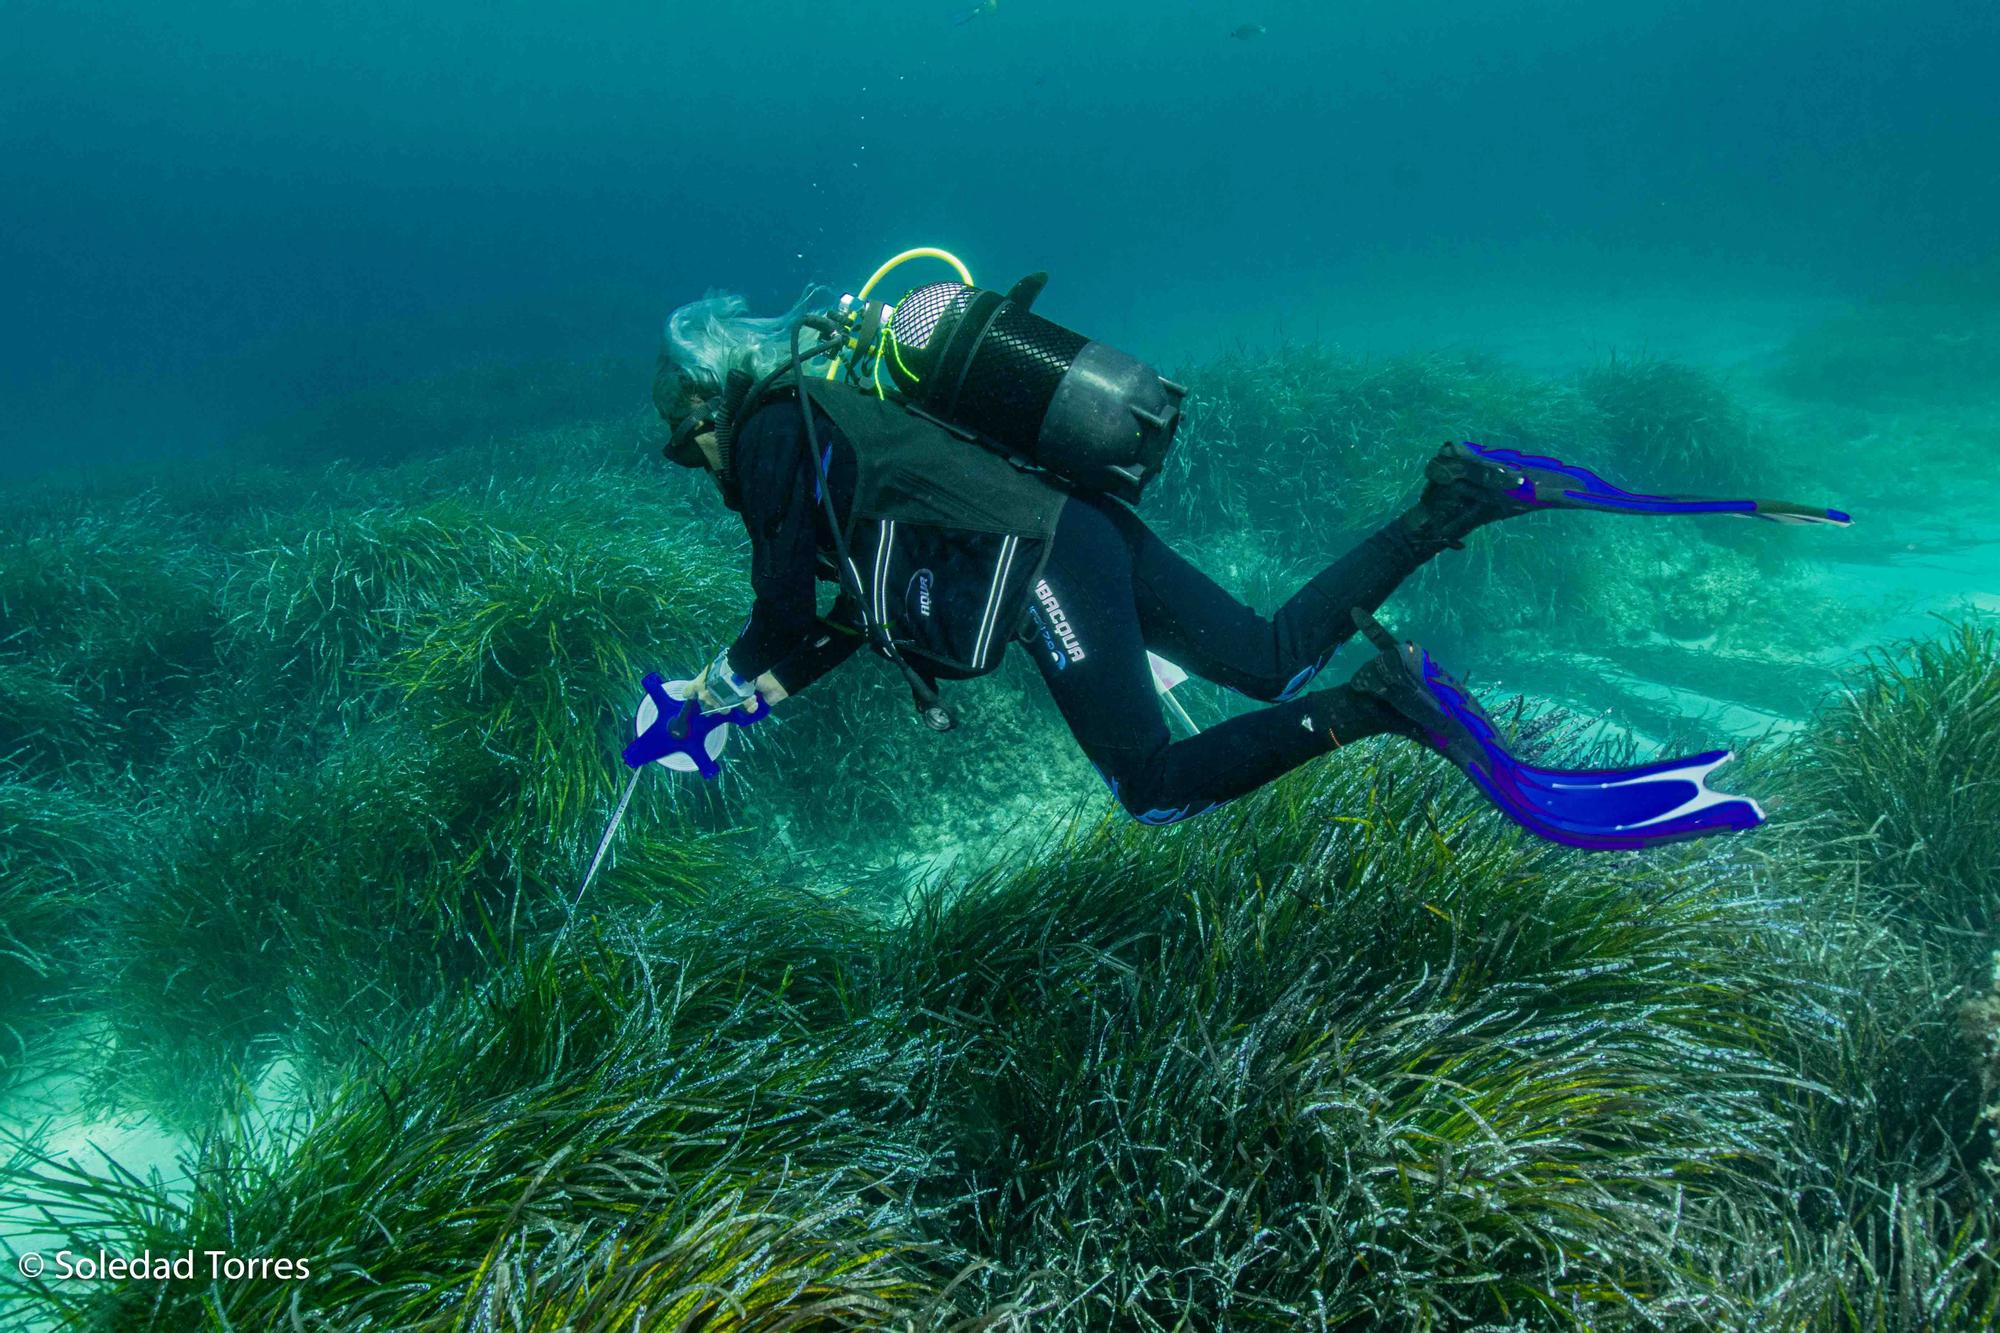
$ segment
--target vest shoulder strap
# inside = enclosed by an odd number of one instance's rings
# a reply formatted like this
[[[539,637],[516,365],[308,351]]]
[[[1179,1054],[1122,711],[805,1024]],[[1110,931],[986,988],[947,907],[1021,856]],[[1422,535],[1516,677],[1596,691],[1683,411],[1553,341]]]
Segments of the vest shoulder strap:
[[[1053,533],[1068,492],[1048,474],[1025,469],[901,405],[844,383],[808,380],[808,395],[823,409],[854,448],[857,460],[857,488],[848,528],[861,518],[880,518],[953,530],[992,533],[1047,540]]]

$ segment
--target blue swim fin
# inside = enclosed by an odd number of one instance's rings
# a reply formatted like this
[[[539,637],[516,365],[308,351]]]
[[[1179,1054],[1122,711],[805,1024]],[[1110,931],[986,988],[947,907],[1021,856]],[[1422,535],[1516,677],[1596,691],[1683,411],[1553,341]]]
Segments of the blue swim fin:
[[[1625,491],[1587,469],[1555,459],[1469,442],[1445,445],[1426,467],[1427,478],[1435,483],[1465,482],[1494,493],[1495,499],[1526,509],[1570,508],[1645,515],[1723,514],[1786,523],[1850,525],[1852,516],[1839,510],[1780,501],[1649,495]]]
[[[1754,800],[1708,789],[1706,776],[1731,757],[1730,751],[1716,751],[1624,769],[1558,770],[1526,764],[1507,751],[1498,728],[1473,697],[1416,643],[1398,643],[1372,616],[1357,608],[1353,620],[1381,652],[1354,675],[1352,687],[1382,699],[1419,729],[1425,743],[1459,767],[1502,812],[1536,835],[1574,847],[1596,850],[1623,850],[1756,827],[1766,816]]]

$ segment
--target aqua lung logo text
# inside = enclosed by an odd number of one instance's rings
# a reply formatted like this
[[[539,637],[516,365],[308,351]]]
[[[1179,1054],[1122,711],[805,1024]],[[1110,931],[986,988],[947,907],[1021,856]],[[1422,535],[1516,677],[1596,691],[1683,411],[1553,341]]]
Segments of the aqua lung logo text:
[[[1085,654],[1064,612],[1045,579],[1037,583],[1035,593],[1047,617],[1049,627],[1061,644],[1063,650],[1069,661],[1083,661]]]
[[[913,575],[906,597],[906,602],[913,603],[919,616],[929,618],[932,613],[932,592],[934,577],[931,569],[921,568]]]

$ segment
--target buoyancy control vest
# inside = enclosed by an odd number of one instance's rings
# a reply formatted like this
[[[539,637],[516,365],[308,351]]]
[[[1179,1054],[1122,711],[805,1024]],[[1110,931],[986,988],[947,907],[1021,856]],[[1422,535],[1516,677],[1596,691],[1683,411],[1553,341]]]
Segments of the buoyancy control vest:
[[[1067,493],[1057,480],[961,439],[935,422],[859,388],[836,381],[807,380],[806,391],[852,447],[856,464],[855,494],[841,525],[869,619],[886,627],[899,652],[919,659],[927,675],[961,679],[997,668],[1007,642],[1021,630],[1028,615],[1028,591],[1041,576]]]

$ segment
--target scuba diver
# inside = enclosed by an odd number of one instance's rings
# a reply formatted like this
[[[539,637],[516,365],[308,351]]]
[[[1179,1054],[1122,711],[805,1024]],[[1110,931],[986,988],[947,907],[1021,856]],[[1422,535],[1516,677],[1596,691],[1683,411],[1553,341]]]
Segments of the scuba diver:
[[[711,296],[672,313],[654,387],[655,406],[672,430],[666,457],[709,474],[750,535],[751,613],[693,683],[691,712],[761,711],[800,692],[866,645],[901,669],[922,719],[939,730],[953,725],[936,683],[995,670],[1008,642],[1026,648],[1077,743],[1131,817],[1162,825],[1203,813],[1358,739],[1390,733],[1423,743],[1458,765],[1498,809],[1538,835],[1578,847],[1612,850],[1750,828],[1764,819],[1755,801],[1708,789],[1705,776],[1730,756],[1721,751],[1619,770],[1561,771],[1522,763],[1472,696],[1415,644],[1395,640],[1371,615],[1415,571],[1486,524],[1551,506],[1637,514],[1727,513],[1778,521],[1846,524],[1845,513],[1782,503],[1636,495],[1561,461],[1476,444],[1448,443],[1427,461],[1421,496],[1307,581],[1271,616],[1257,614],[1160,539],[1131,507],[1162,467],[1186,391],[1135,359],[1031,313],[1046,275],[1031,275],[1005,294],[979,289],[951,255],[929,249],[900,255],[828,314],[749,319],[742,298]],[[1150,654],[1268,705],[1175,740],[1163,714]],[[894,265],[920,255],[947,259],[963,279],[916,288],[892,306],[867,297]],[[1307,691],[1338,645],[1360,631],[1379,650],[1347,683]],[[839,589],[823,614],[815,590],[823,579]]]

